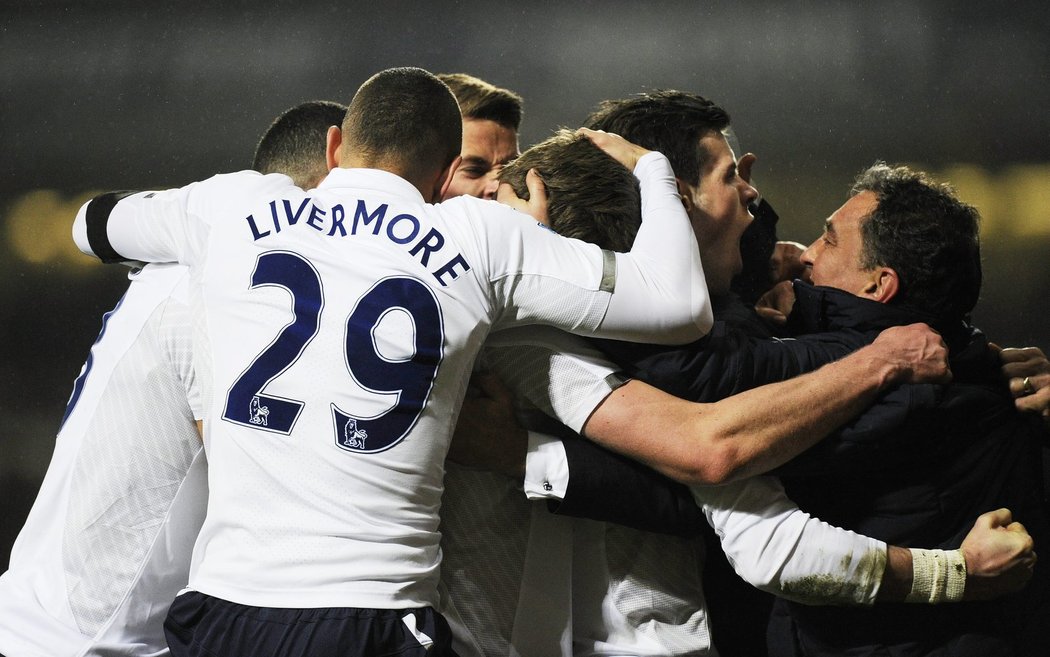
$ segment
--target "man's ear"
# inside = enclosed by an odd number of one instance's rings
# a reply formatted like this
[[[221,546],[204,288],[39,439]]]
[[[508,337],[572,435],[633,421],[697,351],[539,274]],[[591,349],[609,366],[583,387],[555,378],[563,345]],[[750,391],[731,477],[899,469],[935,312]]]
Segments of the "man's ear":
[[[438,177],[435,187],[435,203],[445,199],[445,195],[453,179],[455,172],[462,160],[461,156],[457,156],[442,172]]]
[[[880,303],[888,303],[896,296],[899,291],[900,285],[900,280],[897,273],[894,269],[887,267],[876,267],[873,271],[869,287],[865,290],[870,298]]]
[[[335,126],[329,126],[326,136],[326,164],[329,171],[339,166],[341,158],[341,148],[342,140],[340,127]]]
[[[682,179],[675,177],[678,194],[686,211],[690,212],[693,205],[691,194],[692,189],[690,185],[685,182]]]

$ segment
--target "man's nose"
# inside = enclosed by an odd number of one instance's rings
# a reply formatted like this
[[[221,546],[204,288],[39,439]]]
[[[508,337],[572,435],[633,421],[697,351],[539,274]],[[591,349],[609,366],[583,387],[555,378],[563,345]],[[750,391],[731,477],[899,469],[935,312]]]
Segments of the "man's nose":
[[[499,180],[497,175],[494,173],[486,176],[485,183],[482,194],[482,198],[492,200],[496,199],[496,193],[499,186]]]
[[[799,258],[800,262],[804,265],[808,266],[812,266],[814,256],[820,240],[818,239],[809,245],[802,253]]]
[[[745,181],[745,187],[742,193],[743,201],[745,205],[748,205],[755,201],[759,198],[759,193],[757,189],[749,183]]]

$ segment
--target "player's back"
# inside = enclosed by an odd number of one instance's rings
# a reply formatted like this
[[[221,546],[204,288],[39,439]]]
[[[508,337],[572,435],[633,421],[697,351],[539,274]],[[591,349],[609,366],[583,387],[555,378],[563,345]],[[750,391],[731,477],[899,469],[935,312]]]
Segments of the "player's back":
[[[169,603],[188,578],[190,548],[203,519],[206,497],[206,469],[194,419],[200,413],[190,357],[191,335],[186,292],[187,268],[175,265],[151,265],[132,277],[132,283],[117,307],[104,318],[102,330],[74,387],[49,468],[31,513],[13,548],[10,569],[0,577],[0,652],[11,657],[103,654],[144,655],[167,654],[161,625]]]
[[[381,170],[334,170],[316,191],[305,192],[242,173],[209,181],[189,197],[189,214],[199,213],[207,227],[192,249],[207,253],[195,269],[206,324],[200,372],[212,371],[206,436],[212,473],[209,515],[195,551],[195,574],[190,587],[214,596],[256,606],[289,607],[413,607],[433,605],[439,557],[437,523],[445,452],[473,360],[493,321],[502,321],[490,282],[490,260],[514,258],[511,237],[499,238],[502,253],[492,254],[478,227],[481,218],[478,203],[508,215],[508,231],[528,231],[561,240],[504,207],[470,198],[436,207],[425,203],[418,191],[403,179]],[[500,270],[519,272],[532,266],[528,259]],[[580,281],[598,280],[590,266],[579,273]],[[593,309],[583,308],[558,311],[583,317]],[[558,294],[558,278],[547,277],[550,294]]]

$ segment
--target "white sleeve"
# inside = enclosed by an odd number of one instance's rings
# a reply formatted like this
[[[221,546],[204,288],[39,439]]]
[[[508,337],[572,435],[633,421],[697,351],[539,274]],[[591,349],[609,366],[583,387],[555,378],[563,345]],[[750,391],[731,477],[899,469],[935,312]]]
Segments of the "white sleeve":
[[[771,477],[756,477],[728,485],[715,487],[691,487],[694,498],[703,509],[710,524],[719,536],[722,547],[738,575],[760,589],[803,604],[869,605],[874,603],[886,565],[887,547],[883,542],[832,526],[803,512],[787,496],[778,479]]]
[[[481,357],[484,368],[494,373],[510,388],[517,398],[527,400],[545,414],[579,433],[595,408],[612,392],[628,380],[619,373],[618,369],[597,349],[578,337],[547,326],[530,326],[511,329],[490,334]]]
[[[663,344],[697,339],[709,332],[713,323],[713,311],[700,259],[696,237],[677,190],[674,174],[666,157],[659,153],[651,152],[639,160],[634,171],[640,182],[642,207],[642,223],[629,254],[617,254],[615,289],[606,315],[598,329],[605,338],[634,339],[630,329],[640,316],[648,315],[653,323],[647,327],[661,333],[660,340],[645,340]],[[682,330],[676,330],[674,322],[681,322],[680,312],[689,311],[694,321],[692,339]]]

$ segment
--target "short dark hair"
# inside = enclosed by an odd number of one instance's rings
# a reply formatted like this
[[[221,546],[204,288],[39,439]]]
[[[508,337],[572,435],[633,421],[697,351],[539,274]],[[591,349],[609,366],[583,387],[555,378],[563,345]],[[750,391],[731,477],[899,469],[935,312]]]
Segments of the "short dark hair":
[[[641,202],[638,182],[632,172],[599,149],[585,137],[563,129],[523,153],[500,171],[500,180],[510,184],[520,198],[528,199],[529,195],[525,180],[528,170],[534,168],[543,180],[548,194],[548,218],[552,229],[562,235],[588,241],[610,251],[629,252],[641,222],[640,213]]]
[[[378,165],[398,167],[410,177],[424,176],[447,167],[460,153],[462,142],[462,122],[457,101],[447,86],[430,73],[419,67],[389,68],[374,75],[361,86],[349,104],[342,127],[343,139],[342,148]]]
[[[521,96],[510,90],[498,87],[479,78],[463,73],[437,74],[438,79],[447,84],[459,103],[463,119],[489,120],[518,132],[523,113],[523,100]]]
[[[711,132],[720,133],[730,126],[730,117],[725,110],[699,95],[675,90],[657,90],[618,100],[606,100],[585,120],[585,127],[615,133],[645,148],[663,153],[669,159],[675,176],[691,184],[698,184],[703,166],[710,156],[699,144],[700,139]]]
[[[251,168],[263,174],[282,173],[291,177],[298,187],[311,187],[328,173],[325,155],[327,130],[332,126],[341,126],[347,107],[336,102],[315,100],[305,102],[288,109],[277,117],[262,136],[256,147]]]
[[[926,174],[901,166],[893,167],[879,161],[858,176],[852,189],[853,196],[868,191],[877,197],[878,205],[861,224],[862,244],[861,267],[887,266],[894,269],[900,278],[900,290],[890,302],[932,314],[942,321],[953,321],[969,314],[977,302],[982,282],[979,230],[980,218],[976,209],[960,200],[950,185],[933,182]]]

